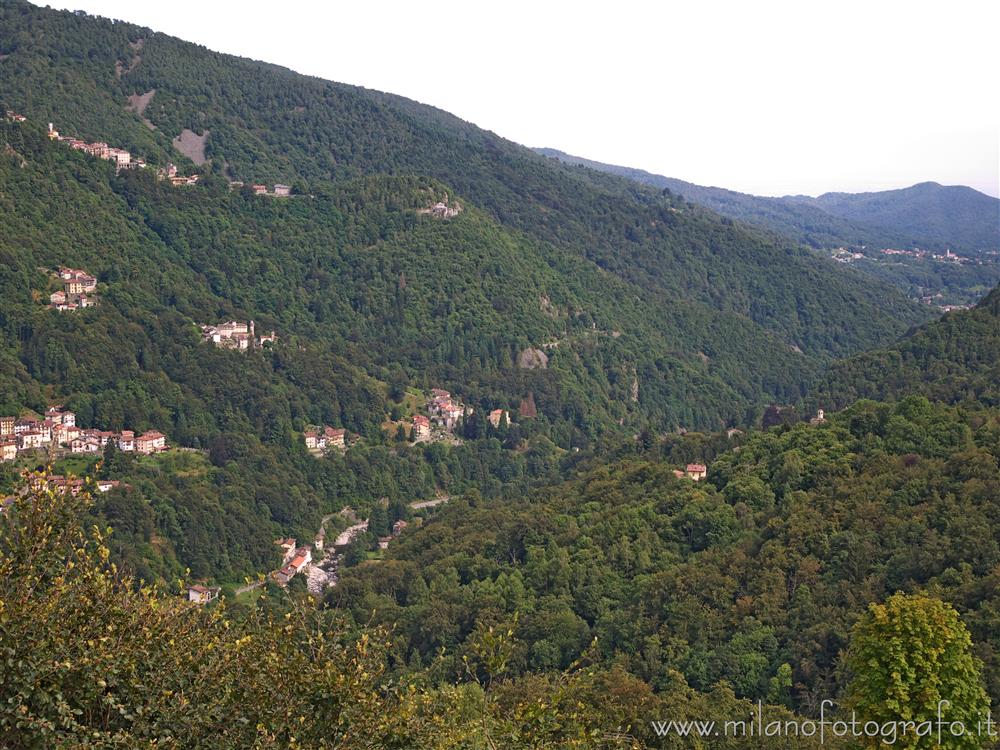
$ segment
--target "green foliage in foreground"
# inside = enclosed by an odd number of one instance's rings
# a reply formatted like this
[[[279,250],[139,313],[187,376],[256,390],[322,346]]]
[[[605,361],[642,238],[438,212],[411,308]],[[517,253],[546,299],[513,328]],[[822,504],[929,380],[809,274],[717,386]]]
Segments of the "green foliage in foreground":
[[[87,499],[38,490],[23,494],[0,519],[0,746],[13,750],[48,748],[297,748],[381,749],[386,748],[610,748],[677,747],[678,738],[656,741],[648,722],[665,718],[713,720],[749,716],[751,707],[722,685],[705,696],[690,690],[676,674],[669,690],[655,696],[645,684],[616,669],[604,670],[577,664],[570,670],[509,679],[510,632],[478,627],[459,679],[434,683],[418,672],[392,678],[387,670],[397,658],[385,630],[348,631],[338,619],[293,608],[282,617],[258,609],[235,621],[220,607],[201,608],[135,583],[108,564],[109,552],[99,531],[85,532],[78,519]],[[707,746],[752,749],[754,741],[741,738]],[[786,710],[768,707],[768,718],[792,719]],[[812,741],[794,740],[789,748],[818,748]]]
[[[976,749],[987,742],[989,700],[983,688],[979,661],[973,656],[971,636],[954,608],[938,600],[927,597],[896,594],[881,604],[873,604],[853,630],[848,660],[853,676],[849,689],[850,704],[861,721],[874,721],[878,724],[912,722],[905,732],[900,730],[894,746],[910,750],[935,747]],[[866,747],[879,747],[881,738],[867,738]],[[938,735],[938,720],[946,722],[945,731]]]

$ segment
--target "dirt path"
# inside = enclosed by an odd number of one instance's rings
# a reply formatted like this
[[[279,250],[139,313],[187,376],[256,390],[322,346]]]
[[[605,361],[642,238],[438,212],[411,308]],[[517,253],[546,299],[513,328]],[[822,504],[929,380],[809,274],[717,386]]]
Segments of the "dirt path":
[[[421,501],[410,503],[409,507],[415,510],[419,510],[425,508],[435,507],[441,504],[446,503],[450,500],[450,496],[445,495],[441,495],[432,500]]]
[[[238,596],[244,593],[261,588],[265,582],[263,581],[258,581],[239,587],[235,588],[235,594]]]

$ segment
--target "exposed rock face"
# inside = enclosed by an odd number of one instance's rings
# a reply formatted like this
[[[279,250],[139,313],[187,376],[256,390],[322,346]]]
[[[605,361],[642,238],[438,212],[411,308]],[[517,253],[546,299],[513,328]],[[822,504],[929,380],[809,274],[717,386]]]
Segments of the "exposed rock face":
[[[519,408],[519,414],[521,418],[533,418],[537,417],[537,408],[532,393],[529,393],[521,402]]]
[[[526,348],[518,355],[518,367],[525,369],[543,369],[547,368],[548,358],[544,351],[534,348]]]
[[[129,95],[125,109],[138,115],[150,130],[155,130],[156,126],[144,116],[145,110],[155,94],[157,89],[153,89],[143,94],[135,94]]]
[[[205,146],[210,132],[206,129],[203,134],[199,135],[189,129],[185,128],[180,135],[173,139],[173,146],[197,165],[203,165],[207,160],[205,154]]]

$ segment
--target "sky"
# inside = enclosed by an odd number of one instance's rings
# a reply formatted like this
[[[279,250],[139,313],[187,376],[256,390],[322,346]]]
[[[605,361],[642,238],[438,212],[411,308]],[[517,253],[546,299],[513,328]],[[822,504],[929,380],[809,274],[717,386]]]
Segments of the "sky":
[[[532,2],[509,0],[501,3],[384,1],[130,0],[48,0],[54,6],[133,22],[221,51],[283,65],[306,74],[398,94],[439,107],[522,145],[551,147],[592,159],[765,196],[890,189],[925,181],[966,185],[1000,197],[1000,55],[996,54],[1000,4],[991,1],[795,0],[664,2]]]

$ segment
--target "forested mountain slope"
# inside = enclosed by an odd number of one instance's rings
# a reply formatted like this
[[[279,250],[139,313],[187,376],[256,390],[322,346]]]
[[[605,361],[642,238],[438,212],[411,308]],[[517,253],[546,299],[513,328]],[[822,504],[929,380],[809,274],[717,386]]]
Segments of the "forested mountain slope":
[[[997,504],[1000,425],[996,411],[961,411],[913,397],[892,406],[862,401],[820,425],[801,424],[748,436],[738,450],[726,450],[716,442],[673,439],[621,452],[613,463],[579,461],[577,475],[566,483],[496,502],[474,497],[453,504],[390,548],[389,560],[348,569],[327,602],[349,609],[359,621],[393,623],[411,665],[426,663],[442,648],[453,670],[470,647],[477,622],[513,629],[518,646],[511,661],[512,674],[562,669],[583,655],[595,638],[599,664],[614,666],[666,693],[680,680],[703,692],[724,681],[741,697],[781,703],[814,716],[822,700],[840,695],[847,675],[839,663],[852,626],[869,605],[897,591],[923,591],[956,604],[972,631],[991,695],[999,694],[996,566],[1000,559]],[[676,478],[673,469],[699,457],[710,463],[707,481]]]
[[[608,173],[680,195],[684,198],[735,220],[758,226],[816,248],[865,245],[908,246],[905,235],[840,218],[806,202],[790,201],[784,199],[752,195],[717,187],[708,187],[634,168],[607,164],[568,154],[553,148],[538,148],[536,152],[567,164]]]
[[[400,502],[473,487],[492,495],[505,483],[528,483],[553,473],[558,450],[582,445],[610,431],[723,425],[752,418],[755,404],[796,399],[821,359],[796,352],[776,335],[744,317],[633,285],[573,253],[503,226],[461,196],[462,213],[446,221],[419,213],[450,189],[429,178],[376,176],[319,186],[315,195],[283,199],[252,195],[209,175],[198,186],[173,187],[146,169],[115,174],[111,165],[49,140],[37,123],[0,123],[0,336],[0,413],[11,416],[61,403],[74,410],[82,427],[163,431],[172,444],[208,451],[116,468],[133,489],[101,500],[99,511],[114,519],[118,547],[146,576],[164,575],[179,565],[224,581],[268,567],[274,557],[273,539],[289,532],[313,534],[322,513],[389,495]],[[468,443],[451,448],[392,445],[382,430],[385,420],[409,415],[415,393],[445,385],[476,410]],[[236,318],[279,333],[273,349],[240,353],[202,344],[196,325]],[[98,277],[99,301],[95,307],[62,313],[47,308],[53,267],[82,267]],[[318,461],[305,453],[300,432],[309,424],[341,425],[364,442],[346,455]],[[482,416],[495,408],[511,409],[518,424],[505,447],[487,437]],[[527,349],[545,353],[546,367],[525,368],[521,356]],[[518,408],[525,398],[535,405],[537,417],[520,419]]]
[[[840,407],[860,398],[897,399],[913,393],[924,394],[935,400],[947,402],[976,401],[997,406],[1000,402],[1000,286],[971,310],[953,312],[912,332],[892,346],[861,354],[833,364],[810,390],[810,401]]]
[[[40,9],[18,0],[4,0],[0,14],[1,100],[41,122],[55,121],[64,131],[117,143],[159,161],[179,158],[171,143],[185,129],[205,135],[206,168],[242,181],[297,182],[307,191],[317,181],[375,173],[420,174],[438,179],[501,222],[584,258],[655,295],[678,298],[748,318],[808,354],[840,356],[887,341],[927,315],[890,289],[816,260],[792,244],[755,234],[705,211],[664,197],[659,192],[610,176],[577,173],[438,110],[397,97],[305,77],[277,67],[226,56],[127,24]],[[127,108],[130,96],[152,93],[141,116]]]

